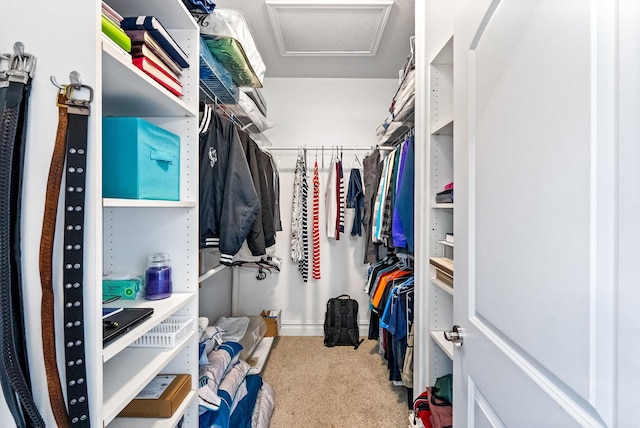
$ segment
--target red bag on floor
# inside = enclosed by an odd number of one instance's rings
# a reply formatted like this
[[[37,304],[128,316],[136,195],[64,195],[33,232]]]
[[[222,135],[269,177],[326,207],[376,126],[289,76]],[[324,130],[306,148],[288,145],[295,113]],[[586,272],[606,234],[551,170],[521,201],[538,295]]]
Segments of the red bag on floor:
[[[432,387],[429,387],[415,399],[413,404],[414,416],[421,421],[425,428],[443,428],[452,427],[452,406],[446,401],[432,395]]]
[[[429,402],[430,386],[414,400],[413,404],[414,418],[421,421],[425,428],[432,428],[431,421],[430,423],[431,414]]]

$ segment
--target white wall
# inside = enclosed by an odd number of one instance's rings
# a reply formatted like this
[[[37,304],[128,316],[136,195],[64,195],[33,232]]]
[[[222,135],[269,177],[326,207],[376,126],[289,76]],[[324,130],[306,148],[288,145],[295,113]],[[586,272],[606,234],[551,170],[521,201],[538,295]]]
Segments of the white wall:
[[[337,241],[326,237],[324,198],[332,145],[374,147],[377,142],[375,130],[387,115],[388,108],[398,86],[396,79],[294,79],[273,78],[265,80],[262,92],[267,104],[269,120],[277,124],[265,133],[274,146],[325,146],[324,157],[322,150],[316,153],[320,170],[320,186],[321,278],[318,282],[309,276],[309,282],[305,284],[290,256],[290,228],[293,190],[293,176],[297,151],[271,151],[280,161],[280,201],[283,230],[276,235],[276,255],[283,259],[282,271],[267,276],[265,280],[257,280],[255,269],[238,269],[238,315],[259,313],[263,309],[282,309],[282,335],[323,335],[322,328],[327,299],[346,293],[359,302],[360,333],[366,335],[369,317],[368,296],[363,291],[367,265],[363,264],[363,238],[345,234]],[[312,182],[313,167],[316,150],[308,150],[307,157],[309,192],[309,242],[311,246]],[[354,150],[342,152],[346,190],[350,171],[354,158]],[[353,213],[347,213],[345,229],[350,233]],[[369,152],[357,151],[360,161]]]

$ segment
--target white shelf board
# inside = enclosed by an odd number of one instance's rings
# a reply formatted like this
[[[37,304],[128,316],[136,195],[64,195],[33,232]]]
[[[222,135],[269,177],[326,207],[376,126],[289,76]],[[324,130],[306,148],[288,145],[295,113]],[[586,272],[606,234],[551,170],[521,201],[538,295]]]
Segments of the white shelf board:
[[[437,242],[445,246],[452,247],[452,248],[454,247],[454,243],[448,242],[450,241],[442,240],[438,240]]]
[[[453,359],[453,350],[454,346],[452,342],[446,340],[444,336],[444,331],[438,330],[433,330],[429,332],[431,337],[445,353],[449,358]]]
[[[189,106],[135,66],[131,61],[131,57],[119,47],[108,41],[103,41],[102,45],[103,77],[103,98],[102,102],[103,116],[138,116],[142,117],[163,116],[178,116],[193,117],[197,116],[197,111],[192,111]]]
[[[450,286],[444,282],[437,278],[432,276],[431,278],[431,282],[438,287],[442,289],[449,294],[453,296],[454,295],[454,291],[453,287]]]
[[[104,426],[110,423],[127,404],[181,351],[191,342],[195,339],[196,332],[194,331],[173,348],[168,349],[160,348],[127,348],[104,364],[103,389],[104,400],[103,405],[103,418]]]
[[[436,126],[431,132],[432,135],[453,135],[453,123],[454,123],[453,119],[449,119],[451,120],[442,121],[438,123],[436,123]]]
[[[109,424],[109,428],[174,428],[177,424],[187,408],[197,396],[196,391],[191,391],[186,397],[170,418],[134,418],[126,417],[128,418],[120,417],[116,418]]]
[[[454,207],[454,203],[432,203],[431,206],[431,208],[442,209],[453,209]]]
[[[203,274],[199,276],[198,283],[202,283],[216,274],[228,267],[229,266],[223,265],[221,264],[209,270]]]
[[[187,208],[196,207],[196,201],[178,201],[156,200],[128,199],[110,198],[103,198],[103,207],[128,207],[132,208],[145,207],[173,208],[171,207],[180,208]]]
[[[169,298],[160,300],[119,300],[115,302],[104,305],[106,307],[150,307],[154,309],[153,315],[133,328],[133,329],[107,345],[103,348],[102,357],[104,364],[116,356],[137,339],[171,315],[178,311],[198,296],[194,293],[173,293]]]
[[[255,365],[249,370],[249,374],[260,374],[265,364],[269,354],[275,338],[273,337],[263,337],[257,345],[252,354],[250,358],[256,358],[257,360]]]

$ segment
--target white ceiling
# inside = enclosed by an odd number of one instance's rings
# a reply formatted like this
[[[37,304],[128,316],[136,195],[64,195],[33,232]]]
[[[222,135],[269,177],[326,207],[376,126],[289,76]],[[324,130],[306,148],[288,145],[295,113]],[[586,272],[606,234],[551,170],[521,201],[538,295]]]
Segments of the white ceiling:
[[[323,78],[397,78],[399,71],[405,63],[410,51],[410,37],[414,35],[414,0],[316,0],[215,0],[216,8],[234,9],[244,13],[266,67],[266,77]],[[364,6],[369,2],[373,6]]]

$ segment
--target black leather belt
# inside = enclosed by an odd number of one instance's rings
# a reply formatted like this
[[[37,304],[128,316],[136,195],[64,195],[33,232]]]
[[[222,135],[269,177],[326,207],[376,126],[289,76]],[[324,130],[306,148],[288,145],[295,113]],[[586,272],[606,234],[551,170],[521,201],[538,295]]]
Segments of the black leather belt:
[[[70,422],[73,427],[90,427],[86,374],[83,311],[84,313],[83,289],[84,218],[88,121],[92,96],[92,89],[83,84],[83,87],[90,90],[90,100],[75,100],[71,96],[67,96],[68,114],[68,121],[66,147],[64,244],[63,263],[65,347],[67,402]]]
[[[44,422],[32,397],[24,338],[24,328],[20,266],[20,226],[22,175],[24,154],[27,102],[35,60],[32,56],[19,52],[16,48],[16,53],[10,57],[8,70],[0,72],[0,233],[0,378],[4,396],[17,427],[45,427]]]

